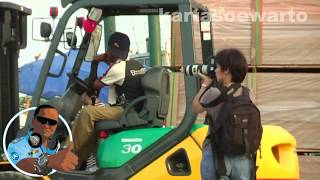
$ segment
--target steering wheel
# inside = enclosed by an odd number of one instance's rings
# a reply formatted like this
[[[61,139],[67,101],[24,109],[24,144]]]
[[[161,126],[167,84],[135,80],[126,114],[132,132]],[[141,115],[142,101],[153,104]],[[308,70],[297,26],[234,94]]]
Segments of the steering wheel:
[[[90,90],[89,89],[89,87],[85,81],[74,75],[71,75],[70,73],[66,74],[70,77],[69,78],[76,82],[77,86],[78,85],[86,91]]]
[[[81,79],[77,76],[73,74],[69,73],[67,74],[75,83],[77,85],[82,89],[80,92],[87,92],[89,96],[95,97],[98,96],[99,92],[95,90],[94,91],[93,83],[97,78],[97,74],[98,62],[93,62],[91,65],[90,75],[84,80]]]
[[[90,88],[89,87],[86,82],[78,77],[73,77],[74,81],[83,88],[87,91],[89,91]]]
[[[99,62],[95,61],[93,61],[91,62],[90,73],[87,79],[88,81],[89,82],[85,84],[87,84],[89,88],[88,89],[89,91],[92,90],[91,92],[94,92],[94,95],[97,96],[99,95],[99,90],[97,91],[94,90],[94,86],[93,83],[97,78],[98,80],[97,75],[97,74]]]

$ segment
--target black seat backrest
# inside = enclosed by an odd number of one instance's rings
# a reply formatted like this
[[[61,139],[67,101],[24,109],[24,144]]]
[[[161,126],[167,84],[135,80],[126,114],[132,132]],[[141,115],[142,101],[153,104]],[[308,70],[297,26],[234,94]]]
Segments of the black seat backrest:
[[[146,127],[159,127],[163,126],[165,119],[167,115],[169,103],[169,75],[168,71],[164,68],[158,67],[153,67],[147,71],[141,80],[141,84],[144,91],[145,95],[134,100],[130,103],[128,105],[125,109],[123,114],[120,119],[120,123],[123,128]],[[131,108],[139,103],[137,102],[143,102],[143,106],[139,112]]]
[[[142,110],[140,113],[141,114],[145,113],[147,110],[149,115],[148,119],[152,119],[154,124],[155,125],[159,125],[159,123],[163,124],[163,121],[166,117],[168,112],[169,100],[170,91],[169,88],[169,74],[167,70],[167,69],[159,67],[154,67],[150,69],[149,69],[143,77],[141,82],[146,96],[150,96],[150,98],[147,98],[144,103]]]

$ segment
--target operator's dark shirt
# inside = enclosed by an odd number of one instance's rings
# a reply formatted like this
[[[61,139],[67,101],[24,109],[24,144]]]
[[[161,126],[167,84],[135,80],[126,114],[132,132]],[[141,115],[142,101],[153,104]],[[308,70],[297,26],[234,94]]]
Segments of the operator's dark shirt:
[[[109,88],[108,103],[112,105],[116,104],[118,96],[121,96],[123,92],[124,93],[126,97],[126,98],[129,102],[134,99],[138,97],[143,95],[143,90],[141,84],[141,79],[143,75],[145,72],[145,68],[138,62],[134,60],[123,60],[119,59],[115,64],[109,66],[109,67],[104,74],[100,79],[101,82],[109,86]]]

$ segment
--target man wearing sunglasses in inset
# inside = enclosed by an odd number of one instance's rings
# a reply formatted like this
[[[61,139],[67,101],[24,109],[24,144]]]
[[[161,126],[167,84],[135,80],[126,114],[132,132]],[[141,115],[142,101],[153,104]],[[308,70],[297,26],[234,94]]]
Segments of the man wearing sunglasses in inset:
[[[78,157],[71,151],[73,147],[72,143],[65,149],[58,152],[60,145],[57,139],[53,137],[57,127],[58,119],[59,114],[55,108],[49,105],[41,105],[36,108],[34,113],[34,117],[32,123],[33,128],[29,130],[28,134],[20,138],[14,140],[9,144],[8,149],[8,155],[13,163],[22,170],[29,173],[35,174],[46,175],[50,173],[54,169],[62,171],[69,171],[75,169],[78,163]]]

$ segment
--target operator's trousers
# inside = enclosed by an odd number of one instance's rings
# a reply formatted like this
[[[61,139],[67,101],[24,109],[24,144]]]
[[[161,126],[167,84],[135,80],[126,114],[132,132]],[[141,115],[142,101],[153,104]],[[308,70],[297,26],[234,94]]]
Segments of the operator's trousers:
[[[124,109],[120,106],[111,106],[107,105],[103,107],[99,106],[88,105],[82,109],[79,115],[75,120],[72,126],[72,135],[74,143],[74,147],[73,152],[78,156],[79,160],[79,165],[81,165],[89,156],[92,152],[96,152],[97,148],[97,134],[94,129],[94,123],[98,121],[105,120],[112,120],[119,119]]]

